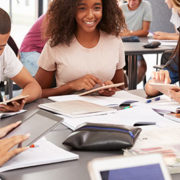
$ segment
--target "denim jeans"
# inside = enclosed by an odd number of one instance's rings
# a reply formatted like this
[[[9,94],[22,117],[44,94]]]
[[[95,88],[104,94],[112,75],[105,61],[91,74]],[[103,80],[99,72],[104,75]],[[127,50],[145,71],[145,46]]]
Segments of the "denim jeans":
[[[32,52],[21,52],[20,55],[21,62],[22,62],[24,66],[25,66],[32,76],[36,76],[35,75],[38,69],[38,62],[37,64],[40,55],[41,54],[35,51]]]

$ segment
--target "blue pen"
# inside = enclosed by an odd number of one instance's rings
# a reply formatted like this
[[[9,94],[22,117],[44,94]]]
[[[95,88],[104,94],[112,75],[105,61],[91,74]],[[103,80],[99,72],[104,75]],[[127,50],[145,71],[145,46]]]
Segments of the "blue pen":
[[[145,102],[148,103],[150,103],[154,101],[159,101],[160,99],[160,97],[155,97],[157,98],[149,99]]]

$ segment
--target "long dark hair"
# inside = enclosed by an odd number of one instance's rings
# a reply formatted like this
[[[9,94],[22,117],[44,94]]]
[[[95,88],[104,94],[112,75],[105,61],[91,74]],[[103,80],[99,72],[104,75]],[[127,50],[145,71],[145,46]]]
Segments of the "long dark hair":
[[[68,45],[69,45],[71,41],[76,30],[77,25],[75,19],[76,11],[79,0],[53,0],[48,10],[46,18],[47,23],[47,26],[45,30],[45,37],[51,39],[50,42],[51,47],[53,47],[59,44],[60,43],[64,43]],[[117,0],[102,0],[103,12],[102,19],[98,25],[97,28],[109,34],[112,34],[117,36],[126,28],[125,21],[122,11],[119,7],[118,4]]]

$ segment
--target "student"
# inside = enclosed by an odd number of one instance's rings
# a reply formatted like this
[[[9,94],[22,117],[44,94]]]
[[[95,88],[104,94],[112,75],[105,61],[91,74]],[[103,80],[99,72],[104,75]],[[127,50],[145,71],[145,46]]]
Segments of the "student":
[[[123,68],[125,64],[123,44],[118,34],[125,28],[125,23],[122,12],[119,8],[116,0],[70,0],[66,1],[60,0],[54,0],[51,5],[47,13],[47,22],[46,36],[51,39],[46,44],[39,59],[39,68],[35,77],[43,89],[42,92],[42,97],[45,97],[57,95],[67,94],[85,89],[86,90],[92,89],[96,84],[100,85],[123,82],[124,78]],[[115,94],[115,89],[104,90],[98,92],[101,94],[109,96]],[[51,89],[51,84],[55,73],[57,87]]]
[[[179,65],[180,61],[180,36],[179,34],[179,38],[177,46],[173,55],[169,62],[166,65],[165,70],[162,70],[157,72],[153,72],[152,79],[146,84],[145,89],[147,95],[151,96],[155,96],[159,94],[159,92],[152,87],[149,83],[149,82],[153,82],[170,83],[175,83],[179,81],[180,79],[179,73],[180,73]],[[176,101],[180,103],[180,91],[171,90],[168,95]],[[173,9],[179,13],[180,13],[180,0],[171,0],[172,6]],[[180,33],[180,26],[178,29],[179,33]]]
[[[25,37],[21,45],[20,50],[20,60],[21,60],[23,64],[31,74],[33,76],[35,75],[38,69],[38,59],[47,40],[43,39],[43,22],[45,15],[41,15],[31,28]]]
[[[9,132],[15,128],[20,125],[21,121],[18,121],[18,122],[11,124],[3,128],[0,128],[0,167],[6,162],[14,156],[28,149],[30,147],[24,147],[16,148],[12,150],[11,150],[14,146],[19,144],[23,142],[24,141],[29,138],[30,134],[14,136],[10,138],[2,138]]]
[[[165,0],[165,1],[169,8],[172,9],[172,10],[172,15],[170,21],[174,26],[175,27],[175,31],[174,33],[160,32],[161,31],[154,32],[153,38],[155,39],[162,40],[178,40],[179,37],[177,29],[180,25],[180,13],[179,13],[173,9],[172,8],[172,4],[172,0]]]
[[[7,43],[8,39],[9,39],[11,27],[11,23],[9,15],[2,9],[0,7],[0,83],[2,80],[3,82],[5,77],[11,78],[15,83],[23,89],[21,94],[24,95],[28,95],[30,96],[20,102],[14,101],[13,101],[11,105],[0,105],[0,111],[17,111],[23,108],[23,107],[26,102],[30,102],[40,97],[41,95],[41,89],[39,85],[36,81],[23,66]]]
[[[151,5],[148,1],[142,0],[127,0],[127,3],[123,4],[120,6],[122,10],[125,17],[125,21],[127,25],[128,31],[121,33],[121,36],[134,36],[145,37],[148,35],[150,27],[150,24],[152,20],[152,12]],[[147,68],[146,63],[142,55],[138,55],[137,58],[138,67],[137,72],[138,83],[142,81],[144,78]],[[126,56],[126,66],[125,68],[128,72],[127,58]]]

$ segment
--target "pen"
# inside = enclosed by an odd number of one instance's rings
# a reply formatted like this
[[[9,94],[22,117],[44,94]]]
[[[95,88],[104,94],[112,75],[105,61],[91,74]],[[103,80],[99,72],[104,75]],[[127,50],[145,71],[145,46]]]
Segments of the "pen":
[[[31,148],[35,148],[40,146],[33,144],[29,146]]]
[[[154,101],[159,101],[160,99],[160,97],[155,97],[157,98],[149,99],[145,102],[148,103],[150,103]]]

